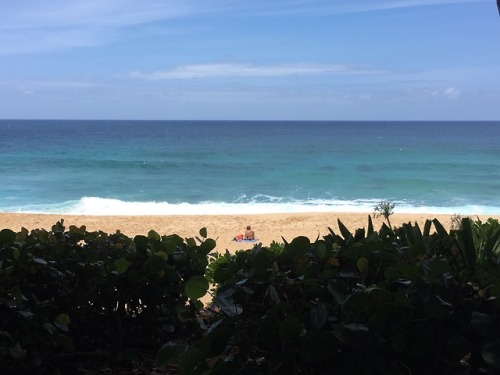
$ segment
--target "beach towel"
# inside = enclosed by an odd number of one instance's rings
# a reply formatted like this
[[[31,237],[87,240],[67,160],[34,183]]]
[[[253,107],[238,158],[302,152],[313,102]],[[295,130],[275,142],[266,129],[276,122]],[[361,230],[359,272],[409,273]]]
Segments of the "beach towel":
[[[244,239],[244,236],[240,234],[240,235],[235,236],[233,239],[233,241],[240,242],[255,242],[259,239]]]

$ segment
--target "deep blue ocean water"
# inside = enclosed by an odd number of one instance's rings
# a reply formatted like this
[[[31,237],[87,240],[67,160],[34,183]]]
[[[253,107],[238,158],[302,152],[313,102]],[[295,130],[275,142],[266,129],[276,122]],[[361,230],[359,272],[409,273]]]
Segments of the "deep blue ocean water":
[[[500,214],[500,122],[357,122],[170,121],[100,121],[0,120],[0,212],[27,212],[81,214],[207,214],[336,211],[352,211],[373,212],[373,207],[383,199],[396,203],[395,212],[409,212],[467,214]]]

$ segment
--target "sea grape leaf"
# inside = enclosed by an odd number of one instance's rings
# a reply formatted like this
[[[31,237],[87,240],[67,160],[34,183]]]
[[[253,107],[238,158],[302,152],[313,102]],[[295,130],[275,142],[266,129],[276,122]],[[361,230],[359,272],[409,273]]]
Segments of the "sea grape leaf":
[[[403,277],[407,279],[414,279],[418,274],[420,270],[418,266],[410,264],[399,264],[397,268]]]
[[[272,285],[272,284],[268,286],[267,292],[271,298],[272,301],[277,304],[278,303],[280,302],[280,297],[274,285]]]
[[[20,343],[17,343],[17,344],[9,348],[9,353],[12,358],[17,361],[19,361],[25,358],[26,356],[26,350],[25,350],[21,347]]]
[[[162,257],[158,255],[154,254],[149,257],[147,261],[147,265],[150,271],[153,272],[158,272],[164,270],[166,264],[166,260]]]
[[[319,304],[312,309],[311,308],[310,315],[310,324],[312,329],[318,331],[326,324],[328,317],[328,311],[325,305],[323,304]]]
[[[59,334],[58,333],[55,337],[57,344],[68,352],[71,352],[75,350],[75,346],[73,340],[69,337],[65,335]]]
[[[43,260],[45,259],[39,258],[33,258],[33,262],[41,265],[46,265],[48,264],[47,261]]]
[[[349,295],[344,302],[342,309],[347,321],[361,321],[367,318],[371,311],[372,311],[371,300],[368,294],[364,292],[356,292]]]
[[[296,340],[299,336],[301,332],[301,321],[295,317],[287,316],[281,323],[279,329],[279,334],[282,339],[286,342],[292,342]]]
[[[156,364],[161,367],[174,362],[178,362],[179,358],[188,350],[188,346],[185,342],[177,341],[169,341],[160,348],[157,354],[156,359]]]
[[[205,255],[209,253],[216,247],[216,243],[215,240],[211,239],[206,239],[201,245],[200,247],[203,254]]]
[[[385,270],[384,274],[386,279],[390,281],[393,280],[397,279],[401,277],[401,275],[397,267],[395,266],[390,266]]]
[[[204,373],[199,367],[204,358],[202,352],[198,349],[194,348],[190,348],[180,357],[179,364],[178,368],[181,375]]]
[[[125,258],[119,258],[114,261],[115,268],[117,273],[120,274],[121,274],[125,273],[128,269],[130,264],[129,263]]]
[[[450,268],[448,262],[442,259],[438,258],[434,259],[430,265],[430,277],[433,278],[438,277],[450,272]]]
[[[307,334],[307,345],[303,345],[300,351],[300,356],[307,360],[314,363],[330,361],[335,358],[336,352],[335,348],[338,347],[338,342],[336,342],[336,339],[330,332],[323,330]],[[334,373],[332,371],[324,373]]]
[[[488,289],[488,291],[490,295],[498,298],[499,296],[500,298],[500,283],[494,283],[496,284],[492,284]]]
[[[237,304],[234,299],[235,287],[222,287],[217,291],[216,300],[216,304],[228,315],[233,317],[242,313],[243,309],[241,305]]]
[[[334,279],[332,279],[328,282],[327,287],[328,291],[330,292],[335,299],[338,304],[341,305],[343,304],[349,292],[345,283],[340,280]]]
[[[188,281],[186,282],[185,287],[185,291],[188,298],[193,299],[198,299],[204,296],[207,292],[209,288],[209,283],[205,276],[201,275],[195,275],[190,277]]]
[[[396,318],[400,313],[400,308],[395,304],[389,303],[378,306],[375,310],[370,316],[368,320],[367,324],[370,329],[376,330],[380,330],[385,329],[388,327],[393,327],[397,322]]]
[[[285,253],[291,257],[295,257],[305,253],[310,250],[311,243],[310,242],[309,238],[308,238],[304,236],[300,236],[295,238],[294,238],[290,244],[286,245],[285,246]]]
[[[196,247],[196,242],[194,238],[186,238],[186,242],[188,246],[188,247],[192,248]]]
[[[156,231],[152,230],[151,229],[148,233],[147,238],[152,240],[156,240],[159,241],[161,237],[160,236]]]
[[[491,316],[486,314],[475,311],[473,311],[471,315],[471,324],[473,331],[480,335],[486,336],[490,334],[492,330],[493,320]]]
[[[351,324],[339,325],[335,325],[332,331],[333,335],[343,344],[356,350],[366,350],[373,347],[376,344],[377,340],[374,335],[372,335],[366,325],[353,323]]]
[[[482,350],[482,356],[485,362],[490,366],[496,369],[500,369],[500,340],[496,340],[485,345]]]
[[[360,258],[359,258],[356,264],[358,270],[362,273],[366,273],[368,269],[369,265],[369,261],[368,260],[366,257],[362,257]]]
[[[179,246],[182,246],[183,242],[183,240],[180,236],[176,235],[171,235],[169,236],[164,236],[162,239],[164,246],[164,247],[167,252],[167,253],[172,254],[176,251]]]
[[[68,326],[70,322],[70,317],[66,314],[63,313],[63,314],[58,315],[54,320],[54,325],[66,332],[68,331]]]
[[[447,318],[453,311],[453,305],[442,300],[440,296],[436,294],[430,294],[424,301],[424,310],[427,315],[437,318]]]
[[[3,246],[14,243],[16,239],[16,233],[13,231],[9,229],[4,229],[0,231],[0,246]]]
[[[375,287],[373,288],[368,289],[368,294],[371,300],[372,305],[375,306],[379,306],[385,304],[390,303],[393,301],[393,297],[392,293],[391,293],[385,289]]]
[[[327,253],[327,249],[325,244],[323,243],[319,243],[317,247],[316,251],[318,258],[323,259],[326,257]]]
[[[199,232],[200,236],[205,239],[207,238],[207,229],[208,228],[204,227],[200,229]]]
[[[142,235],[136,235],[133,240],[135,244],[137,250],[141,252],[146,251],[147,251],[148,247],[148,242],[149,244],[148,238]]]

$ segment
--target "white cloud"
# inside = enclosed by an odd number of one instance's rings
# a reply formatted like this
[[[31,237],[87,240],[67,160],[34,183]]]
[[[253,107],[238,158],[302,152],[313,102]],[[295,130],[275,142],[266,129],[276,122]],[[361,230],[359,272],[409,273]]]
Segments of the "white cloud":
[[[456,99],[460,96],[461,92],[454,87],[450,87],[450,88],[445,89],[443,93],[443,96],[450,99]]]
[[[0,55],[56,50],[64,48],[99,45],[109,42],[120,29],[149,23],[161,20],[183,17],[191,13],[191,8],[188,3],[175,0],[145,0],[140,2],[131,0],[108,0],[104,1],[90,0],[65,1],[61,0],[41,1],[24,1],[0,2]]]
[[[48,2],[32,1],[14,2],[6,6],[0,5],[4,10],[0,16],[0,30],[17,30],[43,28],[80,27],[84,26],[99,27],[123,27],[182,16],[190,13],[190,7],[181,1],[171,0],[145,0],[140,2],[129,0],[108,0],[104,1],[90,0],[80,0],[72,1],[52,0]]]
[[[414,88],[406,90],[406,95],[411,98],[419,100],[440,99],[454,100],[459,98],[461,95],[460,91],[454,87],[450,87],[445,89],[437,88]]]
[[[311,14],[322,15],[363,12],[432,5],[485,2],[490,0],[403,0],[396,1],[382,0],[337,0],[333,2],[329,0],[305,0],[269,1],[257,0],[250,2],[231,0],[212,0],[209,4],[196,0],[75,0],[71,1],[61,0],[40,1],[36,0],[13,1],[9,0],[0,0],[0,55],[57,50],[65,48],[100,45],[111,42],[118,34],[124,28],[177,18],[186,18],[199,15],[230,13],[234,15],[242,16]]]
[[[198,64],[180,66],[170,70],[156,71],[147,73],[139,72],[131,72],[131,77],[149,80],[162,80],[183,79],[206,78],[231,77],[273,77],[296,76],[306,76],[328,74],[328,75],[363,74],[374,74],[379,72],[374,70],[352,67],[344,65],[310,64],[259,65],[222,63],[222,64]]]
[[[57,91],[64,90],[77,90],[90,89],[103,86],[103,84],[94,82],[80,81],[65,81],[59,80],[57,81],[0,81],[0,91],[12,93],[22,93],[26,95],[32,95],[38,92],[43,92],[51,90]]]
[[[220,10],[233,11],[244,10],[254,15],[303,15],[307,14],[318,15],[326,15],[356,13],[416,7],[424,6],[445,5],[450,5],[462,3],[471,3],[486,2],[491,0],[400,0],[396,1],[386,0],[338,0],[334,1],[328,0],[303,1],[297,0],[279,1],[254,1],[243,4],[237,1],[226,3],[226,8]]]

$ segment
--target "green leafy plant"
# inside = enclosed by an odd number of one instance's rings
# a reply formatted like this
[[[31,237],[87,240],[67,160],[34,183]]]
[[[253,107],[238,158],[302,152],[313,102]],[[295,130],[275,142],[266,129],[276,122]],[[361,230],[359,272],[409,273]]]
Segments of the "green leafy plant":
[[[467,238],[467,223],[458,231],[447,232],[437,220],[427,221],[422,229],[417,225],[408,224],[392,229],[384,224],[379,231],[374,230],[369,219],[368,230],[361,229],[351,232],[339,221],[339,234],[331,230],[329,235],[312,243],[306,237],[297,237],[291,243],[285,242],[282,252],[265,247],[239,252],[215,269],[217,288],[214,314],[209,321],[209,328],[199,344],[191,347],[180,357],[181,373],[274,373],[278,374],[299,373],[422,374],[433,373],[450,374],[498,371],[500,355],[496,351],[500,337],[495,320],[500,313],[499,292],[500,274],[494,251],[484,254],[486,261],[476,263],[474,274],[464,274],[468,254],[459,250],[460,237]],[[486,238],[495,238],[495,223],[483,228],[478,222],[474,236],[483,238],[474,244],[497,242]]]
[[[387,201],[381,201],[381,202],[377,204],[374,208],[374,217],[376,217],[383,216],[387,222],[389,228],[393,228],[390,222],[390,217],[393,213],[393,211],[396,205],[396,203],[392,203]]]
[[[3,229],[0,234],[0,367],[1,373],[49,373],[69,373],[88,361],[112,364],[124,361],[135,361],[144,356],[154,357],[158,349],[166,342],[188,339],[202,331],[196,317],[203,305],[198,300],[208,291],[208,282],[204,275],[208,262],[207,256],[215,247],[215,241],[206,237],[206,228],[200,231],[201,238],[182,239],[176,235],[162,236],[153,231],[131,238],[119,233],[88,232],[85,228],[70,227],[67,231],[62,221],[53,226],[51,231],[40,229],[29,231],[24,229],[18,233]]]
[[[453,214],[451,218],[451,230],[457,230],[461,228],[461,226],[462,218],[460,214]]]
[[[131,238],[119,233],[88,232],[84,227],[66,229],[61,221],[48,230],[0,230],[0,372],[5,373],[66,373],[83,369],[93,372],[102,364],[111,369],[149,359],[169,372],[184,374],[255,373],[360,374],[443,374],[496,373],[500,372],[500,331],[497,326],[500,313],[500,223],[492,219],[485,222],[463,218],[459,228],[448,231],[436,219],[426,221],[423,227],[409,223],[397,228],[384,224],[376,231],[369,215],[368,226],[351,232],[340,220],[338,234],[329,228],[329,234],[312,242],[305,237],[231,253],[214,253],[215,241],[208,238],[204,227],[196,237],[183,239],[176,235],[162,236],[154,231]],[[205,309],[199,300],[211,284],[215,298]]]

